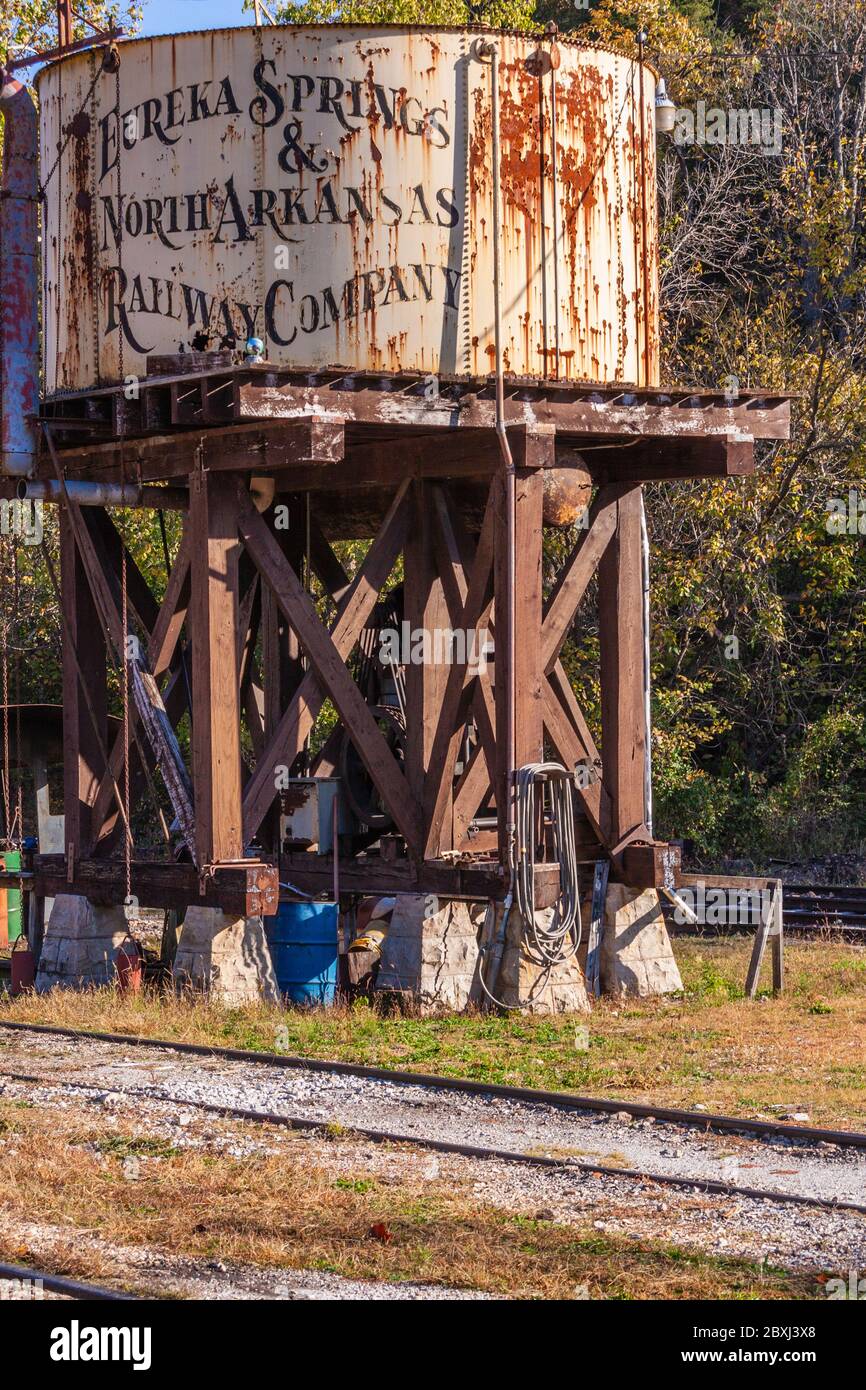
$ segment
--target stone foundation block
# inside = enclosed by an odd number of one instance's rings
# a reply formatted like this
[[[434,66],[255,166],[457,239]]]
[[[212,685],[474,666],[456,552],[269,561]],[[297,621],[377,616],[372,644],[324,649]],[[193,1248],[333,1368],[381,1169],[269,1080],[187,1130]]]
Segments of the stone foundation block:
[[[494,995],[507,1007],[516,1008],[519,1004],[524,1012],[542,1015],[569,1013],[590,1013],[591,1006],[581,969],[576,956],[548,968],[538,962],[528,946],[524,920],[517,908],[512,906],[507,919],[505,939]],[[537,910],[538,921],[549,923],[553,915],[553,908]],[[485,961],[485,981],[489,967]]]
[[[45,992],[53,987],[82,988],[109,984],[116,979],[115,962],[117,953],[129,933],[122,905],[95,906],[79,895],[63,894],[55,898],[45,931],[36,979],[37,992]]]
[[[479,992],[477,983],[478,937],[485,913],[485,906],[457,901],[442,901],[426,895],[398,895],[383,948],[376,986],[377,991],[400,995],[413,1002],[426,1014],[441,1011],[461,1012]]]
[[[261,917],[237,917],[209,907],[192,906],[187,911],[180,933],[174,965],[176,985],[202,991],[227,1004],[236,1005],[263,1000],[276,1003],[280,996]]]
[[[601,989],[604,993],[619,996],[647,997],[672,993],[683,989],[656,889],[636,890],[615,882],[609,886],[606,899],[600,958]]]

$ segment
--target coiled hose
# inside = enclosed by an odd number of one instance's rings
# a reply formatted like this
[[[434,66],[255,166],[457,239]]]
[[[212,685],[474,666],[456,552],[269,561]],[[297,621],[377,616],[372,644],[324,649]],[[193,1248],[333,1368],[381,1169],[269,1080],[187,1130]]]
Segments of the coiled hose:
[[[543,969],[528,1000],[511,1007],[493,995],[484,978],[482,959],[479,977],[484,992],[491,1001],[501,1008],[527,1007],[545,988],[553,967],[571,959],[579,949],[582,936],[573,794],[573,775],[559,763],[536,763],[523,766],[516,773],[515,800],[515,839],[512,886],[514,900],[523,920],[526,946],[530,959]],[[549,922],[535,910],[535,858],[537,810],[536,789],[537,785],[549,786],[553,849],[560,868],[560,893]],[[500,959],[508,915],[505,911],[494,950],[494,958]]]

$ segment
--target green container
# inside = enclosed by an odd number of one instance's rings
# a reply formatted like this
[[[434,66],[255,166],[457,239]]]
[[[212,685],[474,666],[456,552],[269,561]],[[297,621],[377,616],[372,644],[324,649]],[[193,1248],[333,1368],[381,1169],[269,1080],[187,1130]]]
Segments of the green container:
[[[7,921],[8,939],[10,946],[20,937],[22,930],[22,896],[20,888],[8,886],[6,887],[7,903]],[[6,872],[21,871],[21,855],[19,851],[7,851],[0,853],[0,864]]]

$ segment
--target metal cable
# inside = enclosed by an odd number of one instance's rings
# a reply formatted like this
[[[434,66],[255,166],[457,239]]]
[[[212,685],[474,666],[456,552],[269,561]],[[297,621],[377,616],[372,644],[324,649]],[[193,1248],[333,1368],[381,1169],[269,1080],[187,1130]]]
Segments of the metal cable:
[[[581,927],[572,783],[572,775],[558,763],[536,763],[523,766],[516,772],[516,840],[514,893],[516,901],[527,928],[526,939],[534,960],[549,969],[570,959],[580,947]],[[549,925],[538,921],[535,910],[536,787],[539,778],[549,787],[554,855],[560,866],[560,892]]]
[[[515,839],[512,872],[512,893],[523,922],[524,944],[530,958],[541,970],[526,1000],[509,1005],[495,995],[484,978],[484,960],[489,950],[496,961],[501,958],[510,907],[504,912],[497,939],[482,949],[479,964],[479,981],[487,999],[502,1009],[528,1008],[544,992],[554,967],[570,960],[578,951],[582,936],[573,796],[572,791],[573,776],[562,765],[555,763],[526,764],[517,770],[515,781]],[[549,922],[538,916],[535,907],[535,859],[537,806],[535,790],[539,782],[550,787],[550,805],[554,854],[560,866],[560,893]]]

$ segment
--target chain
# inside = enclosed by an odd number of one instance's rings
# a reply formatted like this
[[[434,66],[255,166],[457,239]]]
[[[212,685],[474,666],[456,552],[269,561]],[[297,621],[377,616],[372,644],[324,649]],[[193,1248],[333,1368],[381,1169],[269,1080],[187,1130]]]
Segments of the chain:
[[[130,772],[130,668],[127,560],[126,540],[121,536],[121,614],[123,650],[122,655],[122,705],[124,752],[124,778],[123,793],[125,812],[124,854],[127,919],[127,927],[131,928],[132,888],[132,850]],[[117,157],[116,176],[117,198],[117,244],[118,294],[122,288],[123,197],[122,186],[122,158],[124,135],[121,112],[120,65],[119,57],[115,67],[115,109],[117,136]],[[123,329],[118,332],[118,366],[120,381],[124,382]],[[120,479],[122,494],[126,481],[126,473],[123,437],[120,441]]]
[[[15,694],[16,727],[15,739],[17,776],[16,815],[19,847],[23,845],[24,831],[23,808],[23,768],[21,725],[22,714],[20,682],[21,674],[21,646],[19,637],[15,644]],[[20,589],[17,541],[12,541],[13,569],[13,612],[20,623]]]
[[[115,70],[115,108],[117,127],[117,202],[118,206],[117,221],[117,255],[118,277],[118,298],[121,294],[123,285],[122,266],[122,248],[124,215],[123,210],[122,177],[122,160],[124,133],[121,120],[120,65],[119,60]],[[124,364],[124,332],[122,322],[118,328],[118,358],[119,378],[122,383],[125,379]]]
[[[6,848],[12,848],[10,765],[9,709],[9,677],[8,666],[9,630],[11,606],[5,601],[3,605],[2,650],[0,657],[2,664],[3,729],[3,783],[4,829]],[[7,575],[4,553],[3,580],[4,592],[7,584]]]
[[[23,837],[23,799],[21,745],[20,676],[20,659],[15,660],[16,742],[17,784],[14,802],[12,797],[10,715],[9,695],[10,691],[9,666],[11,615],[18,613],[19,584],[17,546],[11,534],[4,543],[2,651],[0,655],[0,681],[2,685],[3,714],[2,731],[4,837],[7,850],[20,845]],[[7,589],[10,583],[10,568],[12,593],[10,604]]]
[[[126,908],[131,907],[132,887],[132,845],[130,794],[130,729],[129,706],[129,669],[130,665],[127,566],[127,550],[125,540],[121,536],[121,615],[122,637],[122,705],[124,756],[124,781],[123,790],[124,812],[124,853],[126,897]],[[121,455],[121,486],[125,481],[125,471]]]
[[[95,75],[85,96],[78,110],[67,125],[65,137],[60,143],[56,157],[44,181],[39,183],[39,197],[44,200],[47,187],[56,171],[73,135],[73,129],[77,116],[83,113],[90,101],[102,72],[105,70],[106,60],[104,55],[102,64]]]

